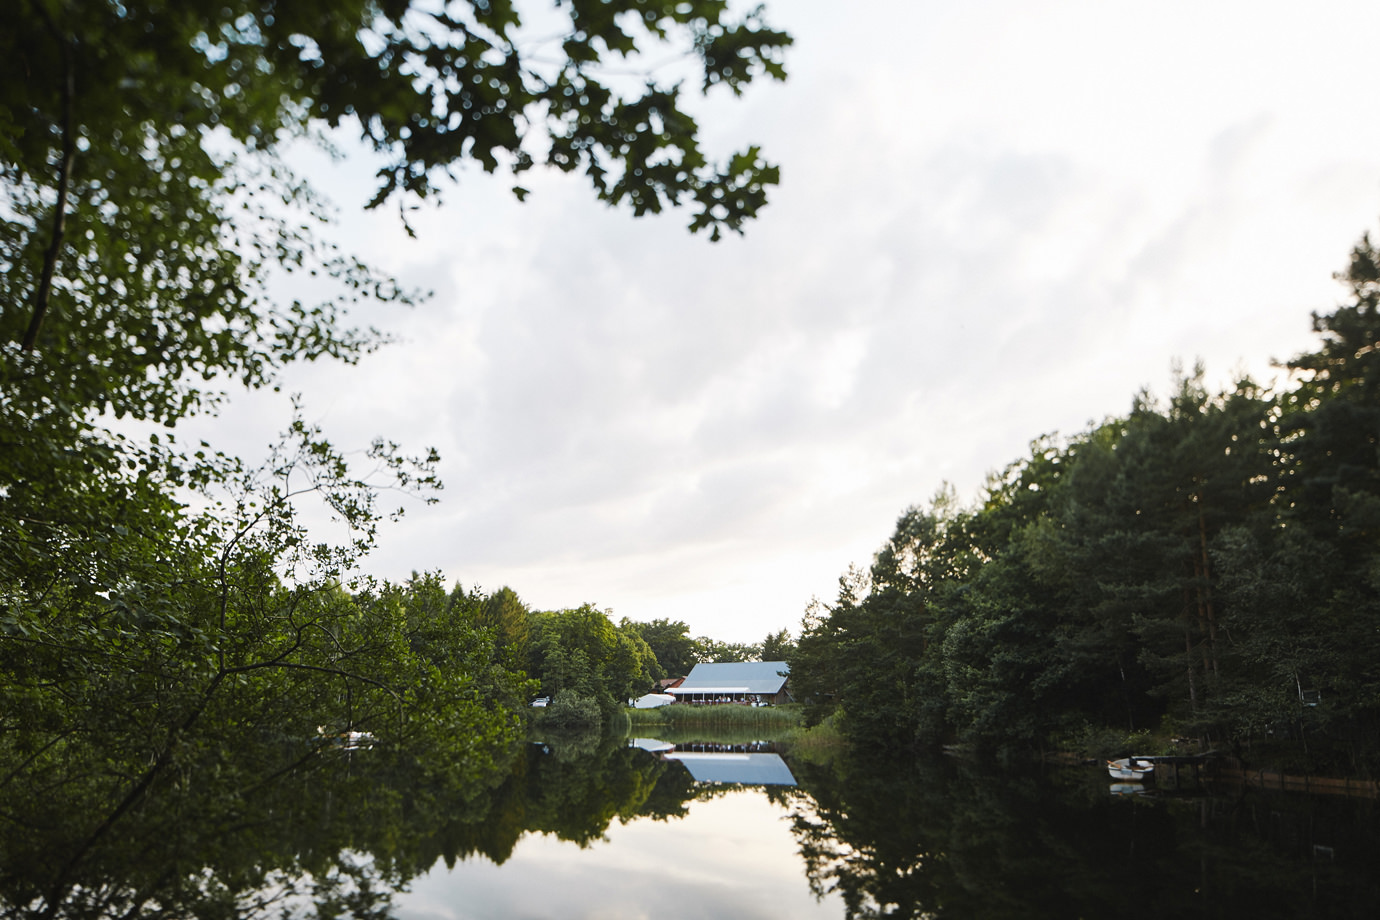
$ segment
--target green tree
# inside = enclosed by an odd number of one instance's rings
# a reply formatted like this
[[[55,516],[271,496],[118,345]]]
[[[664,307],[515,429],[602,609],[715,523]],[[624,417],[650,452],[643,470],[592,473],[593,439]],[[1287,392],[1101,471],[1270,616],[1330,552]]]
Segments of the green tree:
[[[563,691],[570,691],[579,696],[596,700],[605,710],[611,710],[646,691],[653,682],[648,669],[655,666],[655,655],[634,630],[616,627],[604,612],[587,603],[579,608],[536,614],[533,619],[528,673],[541,682],[542,693],[553,697]]]
[[[699,660],[697,642],[689,633],[689,627],[685,622],[662,619],[655,619],[649,622],[637,622],[625,618],[621,624],[621,628],[635,630],[651,649],[656,659],[659,674],[653,674],[654,678],[686,676]]]
[[[599,197],[642,214],[688,203],[694,229],[736,230],[761,207],[777,172],[751,148],[716,167],[702,154],[678,87],[648,82],[633,90],[604,67],[611,61],[638,66],[638,51],[680,49],[699,62],[702,91],[721,83],[735,92],[763,72],[778,78],[786,36],[765,27],[757,14],[731,22],[721,2],[558,5],[567,22],[558,50],[529,53],[512,3],[414,4],[397,0],[313,0],[182,6],[160,2],[38,0],[0,6],[0,539],[0,779],[7,799],[43,790],[33,805],[64,801],[61,851],[41,899],[55,915],[156,793],[196,780],[231,797],[254,790],[252,774],[284,775],[306,768],[338,732],[367,732],[389,746],[432,742],[430,769],[464,772],[514,734],[524,684],[483,635],[442,603],[436,578],[351,591],[344,581],[376,538],[381,487],[431,497],[435,454],[411,460],[382,440],[368,452],[381,477],[360,477],[336,448],[298,417],[261,467],[176,438],[180,420],[214,410],[233,386],[267,387],[290,362],[330,357],[351,362],[381,341],[375,332],[347,327],[343,313],[358,300],[410,303],[407,291],[319,238],[324,205],[279,159],[284,145],[350,123],[382,160],[375,205],[430,196],[437,177],[468,161],[521,174],[540,156],[557,169],[583,171]],[[303,524],[299,504],[315,496],[349,532],[342,543],[323,543]],[[273,295],[284,273],[310,274],[313,302],[286,301]],[[264,733],[316,743],[239,760]],[[44,824],[6,812],[6,833]],[[602,689],[621,692],[633,677],[623,673]]]
[[[109,368],[145,399],[149,387],[132,369],[171,363],[173,373],[206,365],[256,378],[288,352],[329,350],[336,339],[307,311],[275,311],[276,324],[245,323],[263,307],[251,293],[265,263],[299,261],[310,249],[295,227],[271,221],[278,234],[258,235],[229,208],[259,197],[241,161],[269,159],[280,145],[317,127],[352,123],[382,159],[375,206],[399,191],[423,197],[435,191],[435,176],[467,160],[519,174],[535,165],[534,146],[550,167],[584,172],[600,198],[642,214],[692,200],[692,229],[737,229],[761,207],[777,172],[751,147],[717,168],[700,152],[695,121],[681,107],[681,84],[660,84],[653,73],[634,91],[606,70],[611,58],[637,66],[645,53],[671,51],[695,58],[702,92],[721,84],[736,93],[761,74],[784,79],[780,57],[791,38],[764,25],[759,11],[731,21],[724,2],[558,3],[559,42],[529,43],[517,3],[459,2],[436,6],[400,0],[296,0],[292,3],[233,1],[194,11],[160,3],[46,2],[7,5],[0,17],[0,150],[9,200],[3,232],[8,296],[11,338],[26,351],[62,349],[73,319],[118,326],[133,347],[109,350],[119,364]],[[101,372],[69,362],[68,374],[91,387]],[[296,199],[306,192],[267,173],[262,181]],[[164,323],[170,303],[181,306],[183,323]],[[77,340],[77,356],[95,343]]]
[[[733,21],[720,1],[636,3],[634,22],[625,3],[562,2],[559,52],[527,45],[518,8],[510,2],[427,5],[397,0],[305,0],[289,3],[230,2],[206,9],[147,2],[37,0],[0,9],[0,338],[0,482],[7,483],[0,541],[14,549],[0,574],[41,585],[76,558],[102,582],[129,564],[111,533],[171,530],[168,490],[226,477],[235,463],[204,445],[181,446],[169,435],[130,440],[103,427],[102,419],[130,417],[170,428],[191,413],[215,408],[227,382],[262,387],[288,362],[330,357],[351,361],[379,343],[377,334],[344,327],[343,310],[361,298],[408,303],[407,291],[317,238],[322,202],[277,157],[283,145],[333,126],[352,124],[383,160],[374,204],[432,194],[436,177],[468,161],[520,173],[535,163],[529,144],[555,169],[584,172],[600,198],[642,214],[693,201],[693,228],[737,229],[760,208],[777,172],[751,148],[715,168],[699,150],[697,124],[681,108],[681,89],[650,79],[636,90],[606,68],[611,61],[637,66],[642,52],[679,51],[698,63],[701,91],[723,84],[736,94],[758,75],[784,76],[779,57],[790,37],[766,27],[757,12]],[[315,302],[282,302],[271,291],[283,272],[311,273]]]
[[[510,650],[516,661],[522,661],[526,659],[530,633],[531,612],[511,588],[504,586],[484,600],[476,612],[478,626],[491,630],[499,647]]]
[[[788,630],[783,629],[778,632],[768,634],[761,645],[761,661],[789,661],[795,651],[795,643],[792,639]]]
[[[761,647],[755,644],[735,643],[726,642],[707,637],[696,637],[696,648],[695,652],[698,662],[712,663],[717,662],[743,662],[761,659]]]

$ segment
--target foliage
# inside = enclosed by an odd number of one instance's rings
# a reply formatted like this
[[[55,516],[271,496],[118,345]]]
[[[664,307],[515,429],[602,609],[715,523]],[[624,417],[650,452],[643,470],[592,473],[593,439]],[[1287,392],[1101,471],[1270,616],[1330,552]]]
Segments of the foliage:
[[[191,885],[172,898],[252,898],[264,881],[260,865],[325,878],[347,848],[376,845],[369,830],[397,823],[432,795],[462,804],[484,782],[521,730],[513,705],[522,695],[521,678],[498,663],[488,639],[462,623],[436,623],[427,593],[445,596],[432,579],[416,579],[408,589],[384,585],[353,596],[334,583],[288,586],[275,577],[275,556],[258,547],[227,556],[175,594],[146,597],[144,584],[102,610],[80,605],[45,610],[43,631],[5,644],[5,729],[0,741],[7,805],[0,834],[7,866],[0,874],[0,903],[38,915],[132,915],[167,879],[196,880],[213,868],[220,894]],[[320,850],[272,850],[251,828],[295,817],[320,837]],[[385,876],[416,870],[381,862]],[[346,771],[341,758],[360,762]]]
[[[778,632],[768,634],[761,643],[760,661],[789,661],[796,649],[796,643],[792,640],[788,630],[783,629]]]
[[[700,648],[697,640],[690,636],[688,625],[681,621],[672,621],[664,619],[655,619],[649,622],[639,622],[624,618],[619,626],[626,630],[634,630],[652,650],[657,665],[652,672],[653,679],[685,677],[699,660]]]
[[[719,641],[709,637],[697,637],[695,641],[695,651],[697,663],[738,662],[761,660],[761,647],[757,645]]]
[[[530,611],[511,588],[505,586],[483,600],[475,612],[477,624],[484,628],[491,630],[499,647],[509,651],[515,660],[520,662],[526,660],[530,636]]]
[[[691,637],[686,622],[658,619],[648,622],[637,622],[625,618],[620,627],[635,631],[650,647],[656,659],[656,667],[651,670],[654,678],[687,676],[696,664],[702,663],[788,660],[796,648],[787,629],[768,635],[762,644],[749,644],[725,642],[708,637]]]
[[[596,729],[602,724],[603,716],[599,703],[594,698],[582,695],[572,689],[562,689],[556,693],[549,705],[539,714],[540,724],[544,727],[566,730],[579,730]]]
[[[623,80],[608,64],[641,65],[644,52],[683,51],[697,62],[701,91],[722,83],[736,94],[757,75],[783,76],[779,57],[790,38],[765,26],[758,12],[731,21],[722,2],[559,3],[560,49],[530,48],[513,3],[344,0],[179,5],[160,2],[37,0],[0,5],[0,539],[0,779],[5,799],[0,897],[17,912],[138,914],[159,884],[121,862],[138,840],[175,848],[193,815],[222,830],[229,857],[207,844],[175,856],[170,877],[195,889],[208,866],[218,887],[172,897],[169,914],[217,915],[269,881],[260,866],[296,867],[344,885],[322,904],[369,906],[359,870],[330,856],[371,843],[332,824],[327,844],[251,857],[260,799],[314,821],[333,786],[297,811],[267,791],[283,778],[336,774],[322,765],[368,744],[372,779],[384,838],[389,810],[436,787],[461,798],[516,731],[526,696],[527,614],[509,594],[446,593],[434,574],[398,586],[347,581],[388,512],[377,505],[383,489],[434,500],[436,454],[410,458],[382,439],[367,451],[365,476],[299,415],[261,466],[177,438],[179,421],[215,410],[233,387],[270,387],[289,363],[324,358],[354,361],[384,338],[347,324],[356,303],[410,304],[413,294],[320,237],[329,209],[280,159],[286,145],[352,123],[381,160],[375,204],[410,205],[467,162],[520,174],[537,162],[586,175],[599,198],[642,214],[688,203],[692,229],[739,230],[762,206],[777,171],[752,147],[715,166],[704,155],[678,85]],[[617,697],[644,678],[645,645],[621,637],[596,689]],[[305,525],[307,501],[321,501],[341,537],[325,541]],[[277,298],[292,273],[310,300]]]
[[[564,691],[571,691],[583,697],[595,700],[607,712],[612,712],[629,700],[646,692],[652,683],[650,671],[655,665],[655,655],[635,630],[621,626],[615,627],[606,613],[588,604],[575,609],[535,614],[532,620],[527,673],[541,682],[542,693],[553,697]]]

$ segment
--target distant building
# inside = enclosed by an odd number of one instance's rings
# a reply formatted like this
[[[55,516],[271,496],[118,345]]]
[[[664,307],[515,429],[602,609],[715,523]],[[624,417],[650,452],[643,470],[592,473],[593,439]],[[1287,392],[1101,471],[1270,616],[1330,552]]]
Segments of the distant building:
[[[714,703],[773,704],[792,702],[788,686],[788,664],[783,661],[764,662],[730,662],[697,664],[680,685],[664,690],[681,703],[710,704]]]
[[[676,677],[672,678],[664,678],[657,681],[657,691],[661,693],[669,693],[671,688],[679,687],[684,681],[686,677]]]

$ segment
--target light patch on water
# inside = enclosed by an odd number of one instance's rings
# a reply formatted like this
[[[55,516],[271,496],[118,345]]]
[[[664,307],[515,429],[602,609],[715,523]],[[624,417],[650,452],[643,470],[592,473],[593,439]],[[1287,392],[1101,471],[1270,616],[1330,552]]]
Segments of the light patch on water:
[[[843,902],[835,894],[817,902],[809,889],[786,812],[757,790],[744,789],[710,801],[691,803],[686,818],[668,821],[641,820],[609,826],[605,839],[584,849],[551,836],[530,835],[520,840],[508,862],[500,867],[481,857],[466,860],[448,871],[440,864],[397,899],[400,920],[536,920],[540,918],[598,918],[602,920],[638,920],[669,916],[684,920],[731,917],[749,920],[843,916]]]

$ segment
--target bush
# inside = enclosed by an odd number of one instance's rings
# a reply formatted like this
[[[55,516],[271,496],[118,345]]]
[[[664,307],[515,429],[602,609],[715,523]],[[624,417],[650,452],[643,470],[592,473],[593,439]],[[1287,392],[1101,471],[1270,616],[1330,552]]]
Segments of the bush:
[[[540,715],[540,724],[549,728],[573,730],[583,730],[601,727],[603,719],[601,708],[594,698],[582,695],[572,690],[560,690]]]

